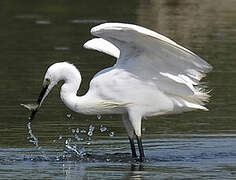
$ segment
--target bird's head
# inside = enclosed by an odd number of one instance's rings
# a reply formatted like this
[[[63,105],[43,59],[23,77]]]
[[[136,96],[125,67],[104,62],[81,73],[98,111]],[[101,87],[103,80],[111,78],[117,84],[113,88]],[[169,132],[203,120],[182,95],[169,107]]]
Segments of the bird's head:
[[[31,114],[29,118],[29,121],[32,121],[42,104],[44,100],[56,84],[61,80],[67,81],[69,80],[73,80],[73,77],[77,76],[78,81],[82,80],[81,79],[79,71],[75,68],[75,66],[69,63],[65,62],[60,62],[52,65],[48,68],[45,74],[43,82],[42,89],[37,100],[37,103],[33,105],[26,105],[22,104],[22,105],[30,110],[31,110]]]

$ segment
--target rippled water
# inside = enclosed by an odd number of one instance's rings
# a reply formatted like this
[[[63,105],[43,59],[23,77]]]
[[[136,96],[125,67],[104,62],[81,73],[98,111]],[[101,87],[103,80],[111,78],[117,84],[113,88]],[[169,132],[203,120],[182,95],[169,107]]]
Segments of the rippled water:
[[[223,1],[215,0],[197,1],[193,0],[183,1],[168,0],[164,1],[155,0],[145,1],[120,1],[114,2],[103,0],[97,2],[89,0],[82,2],[73,0],[67,1],[30,1],[2,0],[0,4],[3,9],[0,15],[1,22],[0,35],[1,40],[0,47],[0,73],[1,77],[0,106],[0,179],[169,179],[233,179],[236,175],[236,110],[236,81],[235,77],[236,69],[235,51],[236,34],[236,2],[232,0]],[[87,50],[82,48],[83,43],[92,38],[89,32],[91,27],[101,23],[110,21],[127,22],[142,25],[164,34],[174,40],[195,52],[212,64],[214,69],[206,78],[211,89],[212,101],[208,104],[209,112],[191,112],[183,114],[151,118],[143,121],[143,142],[147,161],[141,165],[130,158],[130,149],[126,134],[119,116],[115,115],[97,116],[86,116],[77,114],[66,108],[59,98],[59,88],[55,88],[46,100],[34,122],[27,125],[28,111],[21,107],[22,103],[31,103],[35,101],[41,88],[43,75],[50,64],[60,61],[69,61],[76,65],[81,72],[83,80],[79,95],[84,94],[87,90],[89,81],[95,73],[104,68],[110,66],[115,62],[113,58],[103,54]]]

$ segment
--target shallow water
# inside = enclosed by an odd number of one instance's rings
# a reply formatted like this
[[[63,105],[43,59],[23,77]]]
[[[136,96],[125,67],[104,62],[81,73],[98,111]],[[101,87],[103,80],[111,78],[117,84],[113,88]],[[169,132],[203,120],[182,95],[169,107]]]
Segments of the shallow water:
[[[68,1],[42,1],[34,2],[30,1],[2,0],[0,4],[4,8],[0,15],[1,22],[0,35],[1,40],[0,47],[0,73],[1,77],[0,106],[0,179],[151,179],[184,179],[233,179],[236,175],[236,117],[236,81],[235,77],[236,69],[235,50],[236,34],[236,2],[232,0],[223,1],[219,0],[196,1],[192,0],[178,2],[173,0],[160,1],[156,0],[144,1],[123,1],[112,2],[105,0],[96,2],[89,0],[82,2],[72,0]],[[204,79],[212,90],[210,103],[206,106],[211,110],[207,112],[191,112],[183,114],[151,118],[143,121],[143,140],[147,161],[141,165],[130,158],[130,149],[124,128],[118,115],[86,116],[74,113],[65,107],[59,98],[59,88],[55,88],[46,100],[37,116],[31,124],[31,135],[27,126],[28,111],[19,105],[23,103],[28,104],[36,100],[40,90],[44,73],[50,64],[60,61],[69,61],[76,65],[81,72],[83,80],[79,94],[84,94],[88,87],[88,83],[95,73],[104,68],[110,66],[115,62],[113,58],[103,54],[87,50],[82,48],[83,43],[92,38],[89,32],[92,26],[109,21],[128,22],[145,26],[166,35],[180,44],[190,49],[208,61],[215,69]],[[37,145],[33,136],[38,140]]]

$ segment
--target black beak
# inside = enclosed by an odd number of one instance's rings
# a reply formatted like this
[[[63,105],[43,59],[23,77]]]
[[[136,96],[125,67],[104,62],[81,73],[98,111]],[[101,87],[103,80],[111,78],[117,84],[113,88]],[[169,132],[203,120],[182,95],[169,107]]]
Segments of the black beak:
[[[28,117],[30,123],[31,121],[32,123],[33,118],[34,120],[35,115],[38,110],[38,108],[37,108],[33,110],[32,111],[32,112],[29,118]]]
[[[34,109],[33,109],[31,114],[29,118],[30,123],[34,118],[40,107],[42,101],[45,95],[45,94],[47,91],[49,84],[45,84],[47,85],[43,85],[43,87],[39,95],[37,102],[38,106]]]

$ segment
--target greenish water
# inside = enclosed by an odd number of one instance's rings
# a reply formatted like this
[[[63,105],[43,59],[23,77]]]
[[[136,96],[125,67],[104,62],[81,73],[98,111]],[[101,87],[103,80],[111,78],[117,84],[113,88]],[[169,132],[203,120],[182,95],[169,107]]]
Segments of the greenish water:
[[[1,0],[0,5],[1,9],[0,16],[1,23],[0,30],[0,60],[1,64],[0,69],[1,80],[0,87],[0,179],[169,179],[233,179],[236,175],[236,77],[236,45],[236,1],[232,0],[178,1],[173,0],[125,1],[110,1],[106,0],[96,1],[89,0],[85,1],[68,0],[36,1]],[[89,82],[95,73],[104,68],[112,65],[115,61],[112,57],[96,52],[90,51],[82,48],[83,43],[92,38],[89,32],[92,26],[109,21],[116,22],[125,22],[137,24],[150,28],[167,36],[206,59],[215,69],[204,79],[212,90],[210,103],[206,106],[211,110],[207,112],[196,111],[183,114],[151,118],[143,121],[143,140],[147,161],[141,165],[130,160],[130,149],[126,133],[121,122],[120,116],[108,115],[100,117],[80,115],[72,112],[64,106],[59,97],[59,88],[55,88],[45,102],[31,126],[33,133],[38,140],[38,147],[32,142],[27,125],[28,112],[19,105],[23,103],[30,103],[35,101],[41,88],[42,80],[47,67],[54,62],[63,61],[68,61],[76,65],[82,74],[83,81],[79,94],[84,94],[87,90]],[[88,135],[89,128],[94,127],[94,131]]]

